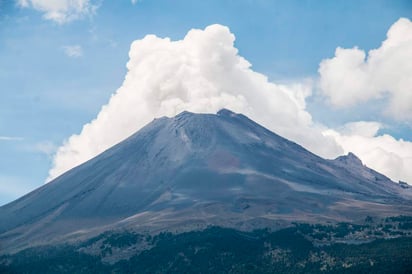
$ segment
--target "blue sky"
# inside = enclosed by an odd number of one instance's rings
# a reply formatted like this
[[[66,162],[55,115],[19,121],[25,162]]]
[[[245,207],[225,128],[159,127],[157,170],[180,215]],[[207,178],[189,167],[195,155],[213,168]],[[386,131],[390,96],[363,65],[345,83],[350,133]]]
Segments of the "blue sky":
[[[80,133],[82,126],[96,117],[102,107],[122,84],[127,71],[128,53],[132,41],[144,38],[148,33],[181,41],[190,29],[203,29],[209,25],[217,23],[228,27],[236,37],[235,46],[243,57],[251,63],[253,71],[266,75],[271,82],[282,83],[300,82],[309,79],[316,83],[319,79],[318,67],[322,60],[334,57],[336,48],[352,48],[356,46],[366,52],[378,48],[385,39],[389,28],[400,18],[412,19],[412,2],[408,0],[366,1],[267,1],[263,0],[169,1],[143,0],[133,3],[129,1],[83,1],[89,5],[89,9],[70,18],[46,18],[52,0],[24,1],[0,0],[0,177],[0,204],[6,203],[43,184],[52,165],[53,156],[59,146],[72,135]],[[342,127],[345,123],[359,121],[375,121],[386,125],[379,129],[379,134],[389,134],[398,140],[412,141],[410,118],[396,118],[381,111],[387,103],[387,94],[372,100],[367,99],[354,106],[337,108],[328,102],[315,85],[312,89],[312,95],[306,98],[306,108],[315,122],[334,129]],[[41,9],[36,2],[44,4]]]

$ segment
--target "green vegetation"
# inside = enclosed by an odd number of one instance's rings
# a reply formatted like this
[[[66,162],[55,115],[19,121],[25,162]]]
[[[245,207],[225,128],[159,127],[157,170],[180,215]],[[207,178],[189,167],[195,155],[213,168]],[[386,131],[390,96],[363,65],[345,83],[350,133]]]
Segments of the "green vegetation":
[[[251,232],[242,232],[232,229],[216,227],[211,227],[201,231],[195,231],[178,234],[162,233],[155,236],[137,234],[129,231],[114,233],[107,232],[77,246],[67,246],[47,247],[28,249],[14,255],[0,257],[0,273],[206,273],[375,273],[412,273],[412,237],[408,237],[412,218],[400,216],[386,219],[380,222],[369,220],[362,225],[344,223],[324,225],[316,224],[296,224],[292,227],[278,231],[258,230]],[[104,259],[118,256],[129,250],[130,256],[108,262]]]

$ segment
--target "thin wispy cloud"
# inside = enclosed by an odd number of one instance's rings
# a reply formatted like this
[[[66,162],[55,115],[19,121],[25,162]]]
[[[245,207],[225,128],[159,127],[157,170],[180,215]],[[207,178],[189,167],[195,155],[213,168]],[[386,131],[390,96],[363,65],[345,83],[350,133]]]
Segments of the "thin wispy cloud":
[[[32,147],[33,152],[34,151],[39,152],[45,154],[50,157],[56,152],[57,148],[57,146],[52,142],[48,141],[45,141],[37,143]]]
[[[31,8],[38,11],[43,13],[43,18],[47,20],[51,20],[59,24],[63,24],[89,16],[94,15],[99,5],[93,3],[89,0],[78,0],[74,1],[70,0],[17,0],[18,7],[27,8]]]
[[[83,56],[83,50],[81,46],[79,45],[66,45],[68,46],[63,46],[64,53],[69,57],[72,58],[78,58],[82,56]]]
[[[21,141],[25,138],[20,137],[10,136],[0,136],[0,141]]]

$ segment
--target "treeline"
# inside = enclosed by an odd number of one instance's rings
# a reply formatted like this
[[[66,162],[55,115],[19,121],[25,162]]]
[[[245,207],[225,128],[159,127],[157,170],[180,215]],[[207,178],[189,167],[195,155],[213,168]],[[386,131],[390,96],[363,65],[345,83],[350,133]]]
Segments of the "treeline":
[[[308,236],[317,233],[345,235],[361,228],[351,225],[323,226],[319,225],[297,224],[296,226],[278,231],[260,230],[249,232],[243,232],[232,229],[213,227],[200,231],[196,231],[179,234],[163,233],[156,236],[145,236],[130,232],[118,233],[105,233],[78,246],[63,246],[36,248],[26,250],[12,256],[6,256],[0,257],[0,273],[335,273],[412,273],[412,237],[400,237],[386,240],[381,239],[366,243],[354,245],[346,244],[333,244],[321,246],[314,245]],[[127,248],[143,242],[152,244],[150,248],[138,253],[127,260],[122,260],[112,264],[102,263],[101,257],[89,255],[80,251],[88,244],[95,244],[102,243],[102,248],[109,252],[110,248]]]

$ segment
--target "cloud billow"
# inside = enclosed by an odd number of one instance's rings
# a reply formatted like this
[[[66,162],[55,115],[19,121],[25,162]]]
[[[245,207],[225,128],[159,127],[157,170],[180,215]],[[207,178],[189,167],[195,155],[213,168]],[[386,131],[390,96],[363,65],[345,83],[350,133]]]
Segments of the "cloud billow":
[[[172,41],[168,38],[160,38],[154,35],[147,35],[144,39],[133,41],[129,53],[130,59],[127,64],[128,72],[122,85],[111,98],[108,104],[103,106],[96,119],[85,125],[80,134],[71,136],[64,145],[59,148],[54,159],[54,165],[50,172],[49,180],[61,174],[71,168],[93,157],[132,134],[156,117],[165,116],[173,116],[185,110],[202,113],[215,113],[222,108],[228,108],[234,111],[243,113],[260,123],[282,135],[300,143],[324,156],[333,156],[343,152],[330,137],[325,137],[314,126],[311,115],[305,110],[305,98],[310,95],[310,85],[302,83],[288,86],[276,84],[268,81],[267,77],[252,70],[249,62],[239,55],[234,45],[235,38],[228,28],[220,25],[212,25],[203,30],[194,29],[188,32],[184,39],[179,41]]]
[[[160,38],[154,35],[148,35],[142,39],[133,42],[129,52],[128,71],[122,85],[112,96],[93,121],[84,125],[80,133],[71,136],[57,151],[53,160],[53,166],[49,172],[48,182],[66,171],[88,160],[131,135],[155,118],[162,116],[173,116],[185,110],[201,113],[215,113],[222,108],[227,108],[244,114],[273,131],[302,145],[320,156],[332,158],[351,151],[358,155],[365,164],[385,174],[395,180],[401,179],[412,183],[412,170],[408,168],[412,163],[412,142],[397,140],[388,135],[377,136],[381,123],[358,121],[338,130],[330,129],[312,120],[312,116],[306,109],[306,98],[311,95],[312,86],[310,82],[305,82],[283,85],[268,81],[266,76],[252,70],[249,62],[239,54],[234,44],[235,37],[226,26],[212,25],[202,30],[196,29],[190,30],[182,40],[172,41],[168,38]],[[333,59],[328,59],[321,64],[321,79],[325,77],[335,65]]]
[[[412,22],[408,19],[402,18],[392,25],[387,33],[387,38],[382,43],[380,47],[369,51],[367,55],[364,51],[356,47],[350,49],[346,49],[338,47],[333,58],[323,60],[320,65],[319,69],[320,77],[320,86],[323,93],[335,107],[351,107],[361,102],[388,97],[388,101],[385,114],[402,121],[412,122],[412,61]]]

